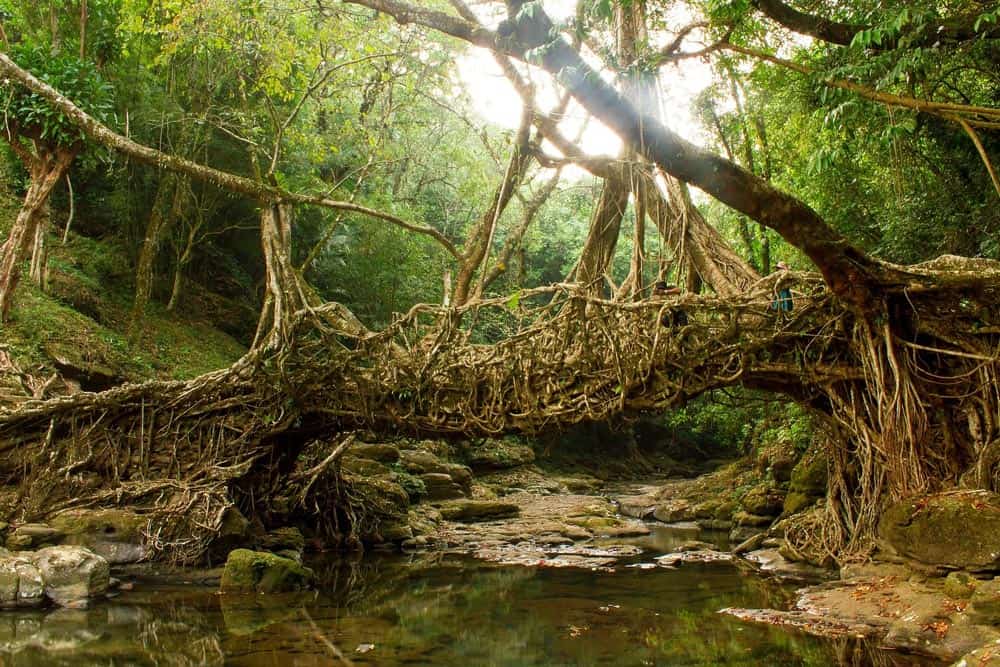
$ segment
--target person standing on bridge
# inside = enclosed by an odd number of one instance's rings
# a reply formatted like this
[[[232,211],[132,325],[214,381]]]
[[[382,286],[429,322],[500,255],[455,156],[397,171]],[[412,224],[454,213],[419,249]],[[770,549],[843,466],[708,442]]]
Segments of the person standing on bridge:
[[[791,312],[793,308],[793,304],[791,291],[788,286],[783,286],[778,290],[777,297],[771,304],[771,309],[783,313]],[[783,261],[779,261],[775,266],[782,274],[786,273],[789,269],[788,265]],[[778,284],[780,285],[785,276],[778,279]]]

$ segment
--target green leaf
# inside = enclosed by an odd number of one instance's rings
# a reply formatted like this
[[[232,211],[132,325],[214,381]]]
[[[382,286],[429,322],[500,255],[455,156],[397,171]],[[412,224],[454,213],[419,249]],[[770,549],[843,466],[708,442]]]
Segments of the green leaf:
[[[517,309],[520,303],[521,297],[521,291],[519,290],[510,295],[506,303],[506,307],[511,311],[513,311]]]

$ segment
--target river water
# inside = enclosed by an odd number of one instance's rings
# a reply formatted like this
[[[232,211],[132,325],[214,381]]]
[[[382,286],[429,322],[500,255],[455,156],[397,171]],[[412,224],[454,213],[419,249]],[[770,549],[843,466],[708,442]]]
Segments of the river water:
[[[779,607],[788,603],[794,586],[771,583],[726,563],[685,565],[677,570],[654,567],[619,566],[614,572],[494,565],[464,557],[423,554],[330,559],[311,562],[323,581],[317,593],[283,596],[219,595],[216,582],[195,573],[134,575],[125,578],[133,587],[88,609],[0,613],[0,665],[234,665],[258,667],[338,665],[528,666],[589,665],[925,665],[938,664],[891,653],[866,653],[864,648],[844,642],[827,642],[770,628],[743,624],[716,613],[723,607]]]

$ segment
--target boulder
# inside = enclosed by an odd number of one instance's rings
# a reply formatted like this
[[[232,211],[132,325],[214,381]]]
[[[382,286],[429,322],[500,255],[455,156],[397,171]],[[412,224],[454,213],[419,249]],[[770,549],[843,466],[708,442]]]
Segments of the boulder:
[[[765,529],[756,527],[746,526],[738,526],[732,528],[729,535],[729,543],[739,545],[758,535],[766,532]]]
[[[945,594],[952,598],[961,599],[966,599],[971,597],[979,585],[979,580],[964,572],[951,572],[946,577],[944,583],[944,590]]]
[[[147,556],[148,550],[145,534],[148,520],[134,512],[118,509],[69,510],[56,516],[51,521],[53,526],[63,532],[66,536],[62,543],[86,547],[112,564],[134,563],[142,560]]]
[[[32,550],[42,546],[59,544],[65,535],[61,530],[45,524],[28,523],[18,526],[9,532],[6,541],[7,548],[15,551],[26,550]]]
[[[427,473],[435,473],[448,474],[448,464],[440,459],[434,454],[428,451],[418,449],[414,450],[401,450],[399,453],[400,457],[399,461],[405,470],[410,473],[415,475],[419,475]]]
[[[237,549],[230,553],[225,565],[220,585],[221,592],[226,593],[248,592],[267,593],[293,592],[309,588],[315,579],[313,571],[292,559],[283,557],[267,552],[252,551],[247,549]]]
[[[44,589],[44,583],[38,569],[28,558],[8,555],[0,559],[0,607],[6,608],[19,607],[36,607],[41,605],[45,602]]]
[[[418,476],[425,488],[426,498],[429,500],[442,500],[462,497],[466,495],[461,486],[458,485],[448,473],[425,473]]]
[[[357,458],[375,461],[385,464],[390,464],[395,463],[400,460],[400,451],[394,446],[386,444],[376,443],[378,444],[356,444],[350,449],[350,453]]]
[[[489,439],[471,446],[466,453],[466,459],[469,466],[476,471],[491,471],[507,469],[516,467],[534,462],[535,458],[534,450],[513,437],[509,437],[501,439]]]
[[[798,513],[812,505],[818,499],[796,491],[789,491],[785,498],[782,513],[783,517]]]
[[[766,485],[759,485],[750,489],[740,500],[740,506],[746,513],[759,516],[775,516],[781,512],[784,500],[784,493]]]
[[[667,523],[672,523],[682,521],[690,521],[695,519],[695,512],[689,501],[685,499],[673,499],[658,504],[653,511],[653,517],[658,520]]]
[[[486,521],[515,516],[521,512],[516,504],[493,501],[464,500],[448,503],[440,508],[441,516],[446,520],[462,522],[471,522]]]
[[[946,569],[960,569],[973,572],[1000,571],[1000,496],[990,492],[977,490],[973,491],[956,491],[908,499],[889,507],[884,513],[879,523],[878,534],[880,546],[887,551],[925,565]]]
[[[305,545],[305,539],[300,530],[294,527],[282,527],[271,531],[261,538],[260,544],[263,549],[284,557],[301,562],[302,555]]]
[[[92,551],[80,546],[64,545],[43,548],[32,554],[30,558],[44,582],[44,595],[59,605],[66,605],[102,595],[107,591],[110,578],[108,561]]]

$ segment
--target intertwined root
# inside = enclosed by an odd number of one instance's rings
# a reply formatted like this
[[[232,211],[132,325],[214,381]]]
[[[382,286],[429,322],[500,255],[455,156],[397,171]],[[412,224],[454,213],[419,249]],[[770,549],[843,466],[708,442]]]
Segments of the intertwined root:
[[[916,323],[909,331],[885,320],[875,326],[852,315],[831,297],[816,276],[770,277],[739,298],[688,296],[670,301],[612,302],[590,297],[570,285],[525,291],[511,297],[477,302],[458,311],[419,305],[381,332],[368,332],[337,303],[302,309],[270,341],[231,367],[187,382],[152,383],[29,403],[0,419],[0,469],[18,490],[6,509],[10,518],[39,519],[71,507],[126,505],[150,516],[150,534],[162,552],[188,560],[197,558],[218,531],[229,506],[260,515],[303,511],[341,536],[352,536],[381,512],[377,499],[360,499],[329,456],[343,441],[337,436],[359,428],[396,433],[494,435],[514,431],[530,433],[584,421],[602,421],[675,406],[709,389],[736,384],[783,392],[823,413],[837,437],[827,524],[797,532],[829,553],[857,552],[869,544],[877,513],[885,500],[951,483],[976,463],[987,466],[979,478],[993,480],[996,466],[981,459],[996,436],[996,332],[973,324],[997,313],[993,293],[982,293],[978,301],[931,294],[907,295]],[[778,279],[798,282],[794,311],[784,313],[771,309]],[[956,333],[946,339],[931,333],[944,324]]]

